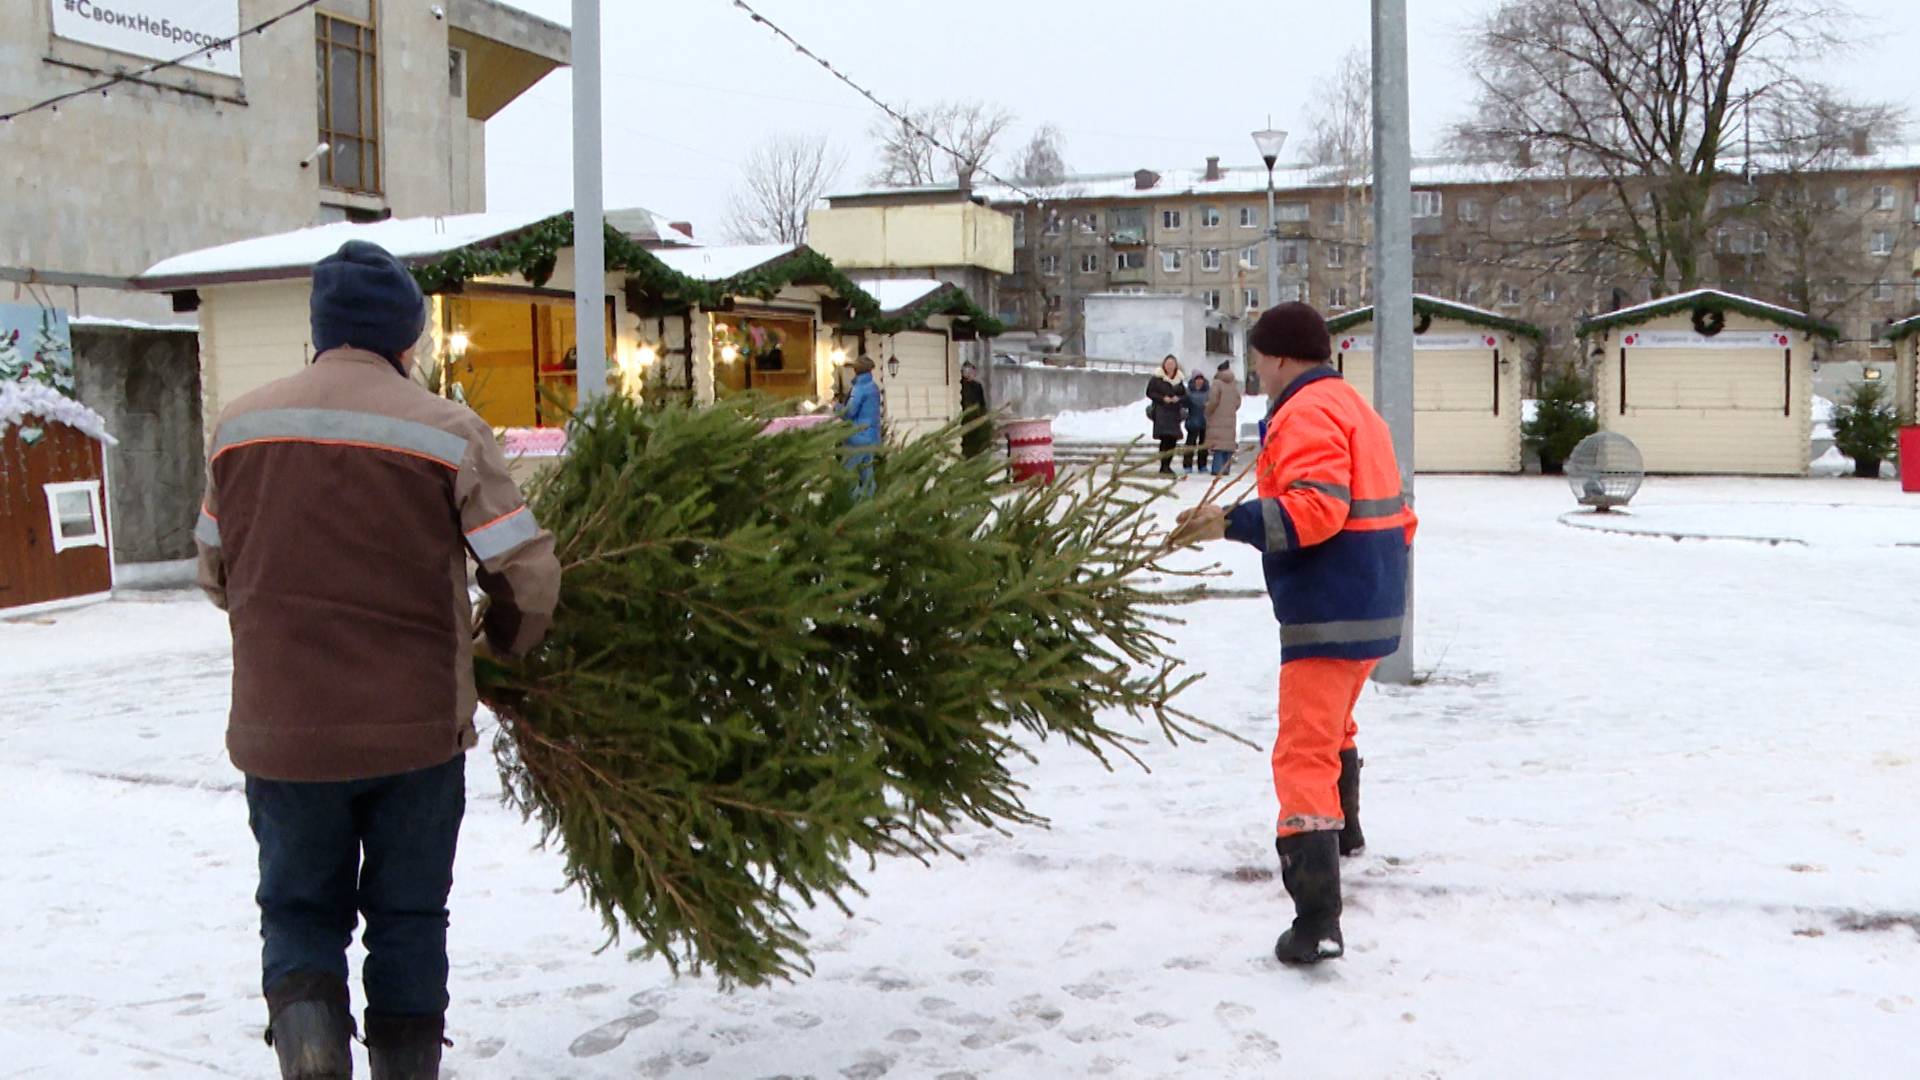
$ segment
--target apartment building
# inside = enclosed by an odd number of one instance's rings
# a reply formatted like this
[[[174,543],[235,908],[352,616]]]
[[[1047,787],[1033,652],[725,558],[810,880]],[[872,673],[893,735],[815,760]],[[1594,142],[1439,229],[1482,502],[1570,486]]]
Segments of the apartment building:
[[[999,290],[999,316],[1012,327],[1061,333],[1074,351],[1083,335],[1082,298],[1101,292],[1168,292],[1199,296],[1215,311],[1250,316],[1275,301],[1306,300],[1331,313],[1371,303],[1368,248],[1371,211],[1364,186],[1324,169],[1285,165],[1275,173],[1274,245],[1270,250],[1265,166],[1226,166],[1209,157],[1203,168],[1073,176],[1032,196],[996,184],[973,192],[1015,218],[1015,271]],[[1574,359],[1573,327],[1580,316],[1648,299],[1656,287],[1626,256],[1594,245],[1614,207],[1598,184],[1488,163],[1424,159],[1412,169],[1415,290],[1497,311],[1547,328],[1541,356]],[[1915,276],[1920,226],[1920,146],[1858,152],[1816,175],[1792,178],[1818,198],[1817,214],[1799,216],[1807,235],[1792,237],[1791,213],[1743,213],[1776,178],[1735,174],[1715,192],[1722,218],[1703,261],[1703,283],[1800,307],[1841,326],[1844,337],[1827,360],[1891,359],[1881,332],[1891,321],[1920,309]],[[1278,296],[1266,296],[1268,258],[1278,259]]]
[[[125,291],[125,280],[168,255],[323,222],[463,213],[485,209],[485,121],[570,57],[569,31],[494,0],[324,0],[302,9],[289,0],[216,0],[188,5],[162,0],[0,0],[0,115],[183,55],[199,44],[239,39],[188,60],[14,119],[1,126],[0,280],[49,286],[48,300],[78,313],[165,321],[165,298]]]

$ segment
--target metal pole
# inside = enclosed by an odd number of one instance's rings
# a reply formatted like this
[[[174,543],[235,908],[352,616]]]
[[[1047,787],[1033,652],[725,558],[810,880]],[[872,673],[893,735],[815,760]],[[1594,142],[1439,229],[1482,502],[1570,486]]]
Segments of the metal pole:
[[[604,213],[602,184],[601,25],[599,0],[572,0],[573,134],[574,156],[574,287],[576,315],[576,376],[579,405],[584,405],[606,392],[606,371]]]
[[[1266,162],[1268,170],[1268,180],[1266,196],[1266,206],[1268,221],[1266,253],[1267,264],[1266,273],[1266,293],[1262,310],[1278,304],[1279,276],[1278,254],[1279,250],[1279,232],[1277,219],[1274,171],[1276,158],[1268,158]]]
[[[1414,435],[1412,321],[1412,275],[1409,106],[1407,64],[1406,0],[1372,0],[1372,82],[1373,104],[1375,407],[1391,428],[1404,497],[1411,503],[1414,496]],[[1381,662],[1374,677],[1384,683],[1407,685],[1413,681],[1414,574],[1410,562],[1407,586],[1407,617],[1399,651]]]

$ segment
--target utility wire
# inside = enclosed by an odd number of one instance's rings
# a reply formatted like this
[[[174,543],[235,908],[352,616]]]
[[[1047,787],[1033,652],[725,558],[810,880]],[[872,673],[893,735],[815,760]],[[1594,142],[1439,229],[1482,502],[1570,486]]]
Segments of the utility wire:
[[[922,127],[906,114],[890,105],[837,67],[830,61],[809,48],[784,29],[757,11],[744,0],[732,0],[733,6],[744,12],[756,23],[766,27],[773,34],[794,48],[797,53],[815,62],[835,78],[858,93],[908,131],[951,156],[958,162],[968,160],[965,156]],[[997,174],[981,163],[974,166],[974,171],[1003,186],[1037,202],[1046,201],[1043,196]]]
[[[8,113],[0,114],[0,123],[5,123],[28,114],[44,110],[57,112],[58,106],[64,102],[97,93],[105,94],[114,86],[135,81],[153,73],[181,66],[196,58],[239,41],[248,35],[261,33],[275,24],[317,5],[320,0],[303,0],[291,9],[240,30],[232,36],[214,41],[174,59],[156,62],[141,68],[123,72],[97,83],[43,100]]]

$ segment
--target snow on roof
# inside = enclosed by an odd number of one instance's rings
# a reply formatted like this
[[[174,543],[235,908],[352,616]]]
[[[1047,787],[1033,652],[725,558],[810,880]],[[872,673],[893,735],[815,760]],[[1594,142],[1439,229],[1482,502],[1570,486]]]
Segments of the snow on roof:
[[[1412,296],[1415,309],[1427,307],[1431,313],[1495,329],[1508,331],[1531,337],[1542,336],[1539,328],[1528,322],[1491,310],[1428,294],[1415,292]],[[1338,332],[1371,321],[1374,316],[1374,305],[1367,305],[1338,314],[1327,320],[1330,328]]]
[[[1663,297],[1596,315],[1596,321],[1602,319],[1611,320],[1650,309],[1684,305],[1690,301],[1701,297],[1712,296],[1736,301],[1756,307],[1768,309],[1779,313],[1783,316],[1799,320],[1806,320],[1811,317],[1805,312],[1770,303],[1742,295],[1711,288],[1700,288]]]
[[[877,301],[882,312],[890,315],[901,311],[930,296],[945,286],[944,282],[929,278],[889,279],[856,282]]]
[[[395,219],[371,223],[335,223],[244,240],[174,256],[155,264],[134,279],[150,289],[239,274],[264,278],[301,276],[347,241],[357,239],[375,243],[402,260],[423,261],[464,247],[510,234],[555,216],[555,211],[522,211]]]
[[[169,324],[108,317],[75,315],[69,318],[69,326],[83,328],[107,328],[194,333],[198,330],[197,321],[190,316],[186,322]]]
[[[1886,328],[1885,335],[1888,339],[1896,341],[1913,334],[1920,334],[1920,313],[1893,322]]]
[[[670,269],[689,277],[704,281],[721,281],[757,268],[799,250],[799,244],[761,244],[662,250],[651,253]]]
[[[108,445],[115,445],[117,441],[107,430],[104,418],[89,407],[49,386],[35,381],[0,382],[0,434],[14,427],[30,428],[36,426],[32,421],[64,424]]]
[[[1149,199],[1176,196],[1259,194],[1266,191],[1267,173],[1264,164],[1221,166],[1219,179],[1207,180],[1205,168],[1159,169],[1153,187],[1139,190],[1134,171],[1071,175],[1055,185],[1020,184],[1048,199]],[[1549,181],[1563,174],[1544,163],[1527,170],[1507,163],[1449,157],[1416,158],[1411,169],[1412,188],[1498,184],[1522,180]],[[1885,147],[1870,154],[1842,157],[1816,167],[1792,166],[1755,157],[1753,164],[1762,174],[1789,170],[1838,173],[1920,169],[1920,144]],[[1282,193],[1366,183],[1366,174],[1348,180],[1338,168],[1296,163],[1276,167],[1274,185]],[[1025,203],[1031,198],[1012,187],[997,183],[976,184],[972,193],[993,203]],[[1738,176],[1746,158],[1737,154],[1722,154],[1722,169],[1728,176]],[[899,193],[929,190],[922,188],[901,188]],[[883,194],[886,189],[859,194]]]

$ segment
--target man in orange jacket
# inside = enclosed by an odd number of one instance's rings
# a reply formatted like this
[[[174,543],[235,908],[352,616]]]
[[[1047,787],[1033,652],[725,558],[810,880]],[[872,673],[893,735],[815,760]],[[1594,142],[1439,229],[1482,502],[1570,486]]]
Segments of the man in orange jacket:
[[[1258,498],[1229,508],[1203,506],[1182,513],[1176,541],[1231,539],[1259,548],[1281,639],[1278,734],[1271,757],[1279,810],[1276,841],[1284,885],[1295,903],[1296,917],[1274,948],[1282,963],[1310,964],[1344,954],[1338,859],[1363,845],[1357,816],[1359,765],[1353,709],[1377,661],[1397,650],[1406,608],[1408,551],[1417,522],[1404,498],[1389,429],[1379,415],[1326,363],[1332,354],[1325,320],[1309,305],[1288,302],[1265,311],[1250,333],[1249,344],[1261,385],[1281,388],[1270,404],[1268,433],[1256,465]]]

